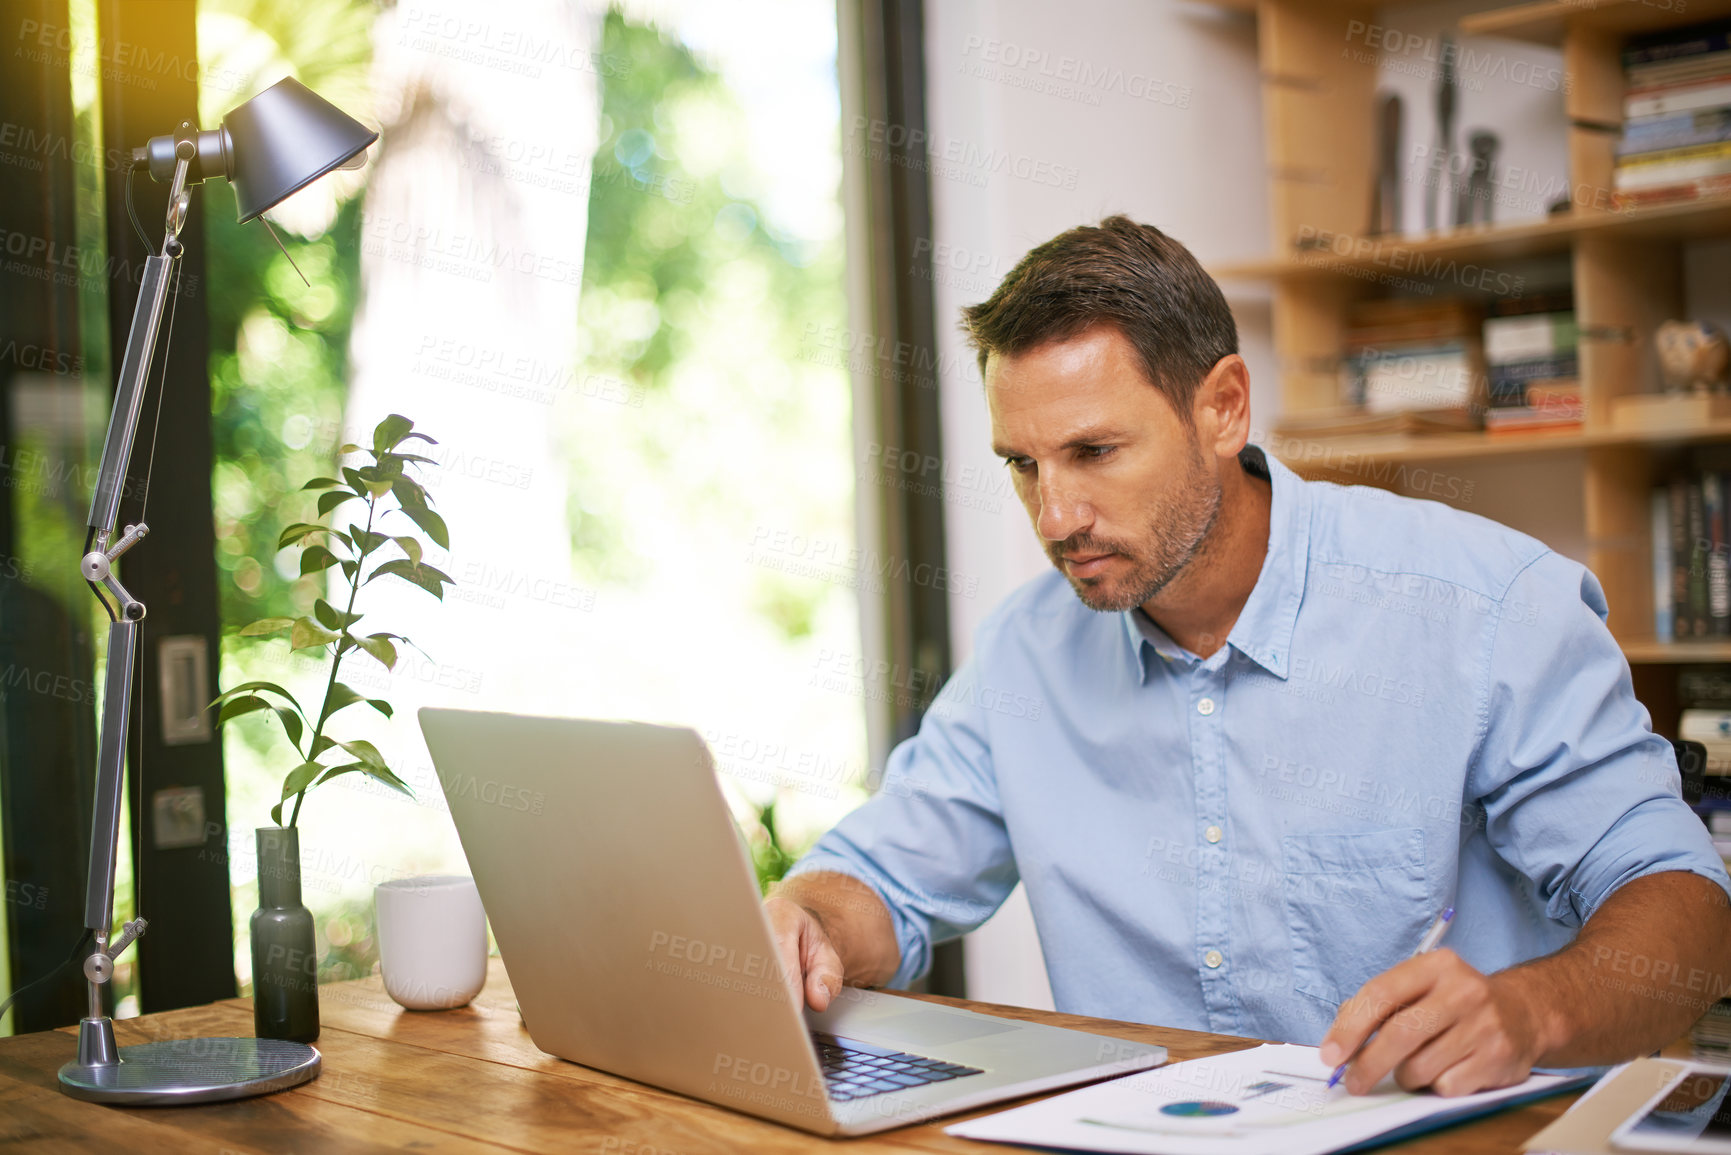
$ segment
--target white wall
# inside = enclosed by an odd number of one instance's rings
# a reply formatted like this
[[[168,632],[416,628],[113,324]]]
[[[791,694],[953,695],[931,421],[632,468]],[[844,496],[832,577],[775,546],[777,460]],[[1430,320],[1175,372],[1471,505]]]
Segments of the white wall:
[[[940,342],[942,420],[949,477],[962,481],[946,510],[950,567],[979,580],[976,597],[951,596],[952,636],[958,659],[971,653],[973,628],[1003,597],[1048,565],[989,445],[989,425],[978,378],[958,327],[959,307],[983,300],[1026,250],[1066,229],[1119,211],[1161,228],[1189,246],[1205,264],[1259,258],[1269,251],[1254,22],[1203,4],[1114,0],[1065,3],[939,0],[926,6],[928,123],[932,136],[933,249]],[[966,950],[969,995],[989,1001],[1051,1007],[1051,998],[1026,903],[1020,890],[994,920],[971,936]],[[1232,301],[1254,386],[1253,411],[1272,416],[1277,392],[1266,301],[1253,296]]]

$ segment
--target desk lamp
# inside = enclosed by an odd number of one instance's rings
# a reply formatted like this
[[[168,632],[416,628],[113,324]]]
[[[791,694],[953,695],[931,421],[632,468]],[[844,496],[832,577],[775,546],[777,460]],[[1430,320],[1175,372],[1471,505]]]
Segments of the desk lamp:
[[[171,183],[161,252],[147,258],[117,384],[88,525],[81,572],[111,618],[85,917],[96,947],[84,961],[89,1014],[81,1020],[77,1058],[58,1072],[62,1091],[75,1098],[114,1104],[182,1104],[242,1098],[283,1089],[316,1077],[322,1059],[312,1046],[280,1040],[247,1038],[182,1038],[117,1049],[112,1020],[103,1013],[102,988],[113,976],[115,960],[148,926],[136,917],[110,942],[123,758],[139,625],[147,608],[123,588],[113,564],[149,533],[142,519],[112,539],[164,307],[183,246],[179,236],[190,206],[191,186],[213,177],[224,177],[235,190],[240,222],[246,223],[332,169],[358,166],[377,135],[293,79],[287,77],[227,114],[220,128],[200,131],[189,120],[133,152],[132,168],[147,168],[154,179]]]

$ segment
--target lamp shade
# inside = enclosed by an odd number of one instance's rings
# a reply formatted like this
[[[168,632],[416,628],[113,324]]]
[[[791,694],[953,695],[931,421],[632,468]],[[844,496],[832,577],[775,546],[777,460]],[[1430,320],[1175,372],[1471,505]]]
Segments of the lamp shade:
[[[230,112],[222,120],[228,154],[228,177],[236,195],[240,223],[249,221],[309,183],[361,153],[380,135],[358,122],[291,77],[286,77]]]

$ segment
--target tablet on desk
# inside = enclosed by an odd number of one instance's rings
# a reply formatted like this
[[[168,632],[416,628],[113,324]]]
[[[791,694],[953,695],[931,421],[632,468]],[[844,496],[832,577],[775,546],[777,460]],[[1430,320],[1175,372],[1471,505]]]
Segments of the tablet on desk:
[[[1613,1132],[1612,1145],[1625,1149],[1647,1151],[1698,1152],[1704,1155],[1731,1155],[1731,1069],[1692,1062],[1677,1073],[1654,1098]]]

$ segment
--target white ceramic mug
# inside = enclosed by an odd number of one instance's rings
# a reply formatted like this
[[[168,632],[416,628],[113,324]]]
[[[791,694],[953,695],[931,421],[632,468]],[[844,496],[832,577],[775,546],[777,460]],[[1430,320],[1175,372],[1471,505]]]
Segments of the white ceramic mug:
[[[375,886],[376,928],[384,987],[391,998],[406,1008],[414,1010],[448,1009],[467,1005],[484,986],[488,955],[485,912],[472,877],[441,875],[397,879]]]

